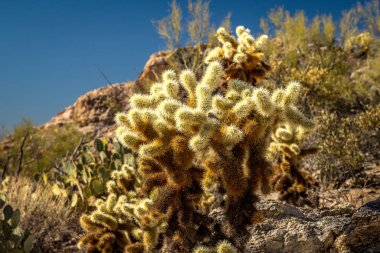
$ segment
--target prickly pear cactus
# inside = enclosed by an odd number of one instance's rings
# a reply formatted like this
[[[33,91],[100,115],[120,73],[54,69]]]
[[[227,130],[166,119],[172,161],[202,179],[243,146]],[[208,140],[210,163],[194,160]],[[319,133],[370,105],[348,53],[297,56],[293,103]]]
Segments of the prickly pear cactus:
[[[56,170],[51,171],[42,175],[41,180],[48,184],[53,184],[53,192],[57,195],[67,197],[70,199],[72,207],[80,207],[86,209],[90,206],[94,205],[96,199],[106,193],[106,184],[111,178],[111,172],[120,169],[123,164],[134,164],[134,157],[128,148],[123,147],[120,143],[112,139],[104,138],[96,138],[92,145],[86,145],[81,147],[77,154],[73,157],[67,158],[60,163]]]
[[[21,215],[20,211],[18,209],[14,210],[10,205],[6,204],[4,200],[0,198],[0,212],[1,210],[0,219],[0,252],[9,253],[35,253],[40,252],[38,248],[33,246],[33,238],[28,232],[24,233],[18,226],[20,221]]]

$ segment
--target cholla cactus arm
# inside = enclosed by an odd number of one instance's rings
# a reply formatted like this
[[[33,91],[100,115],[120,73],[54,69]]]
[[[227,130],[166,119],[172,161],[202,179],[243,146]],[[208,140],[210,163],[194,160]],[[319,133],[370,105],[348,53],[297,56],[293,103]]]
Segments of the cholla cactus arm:
[[[179,86],[180,88],[175,72],[172,70],[168,70],[163,73],[163,85],[165,94],[167,98],[170,98],[177,99],[179,94]]]
[[[229,81],[229,88],[232,90],[234,90],[240,93],[244,91],[245,90],[252,90],[253,88],[252,84],[241,80],[235,79],[233,79]]]
[[[268,36],[266,35],[261,35],[259,38],[254,41],[254,45],[257,49],[261,49],[266,43],[268,39]]]
[[[201,81],[200,82],[201,85],[205,85],[209,87],[213,93],[216,89],[220,84],[222,75],[223,75],[223,69],[222,65],[218,62],[214,61],[216,62],[211,62],[207,68],[203,77]]]
[[[198,246],[194,249],[193,253],[237,253],[239,252],[232,244],[227,241],[221,241],[214,247]]]
[[[256,106],[256,109],[259,114],[264,117],[271,117],[275,109],[275,105],[272,102],[270,98],[270,95],[268,91],[262,88],[260,88],[253,91],[253,100]]]
[[[195,248],[193,252],[194,253],[217,253],[216,249],[214,248],[203,246],[199,246]]]
[[[190,70],[185,70],[181,72],[180,77],[180,81],[182,85],[185,89],[188,95],[187,101],[187,105],[191,107],[194,107],[195,105],[195,91],[197,83],[197,81],[194,73]]]
[[[289,106],[285,112],[285,114],[286,118],[289,124],[292,124],[294,127],[299,126],[303,127],[303,128],[311,130],[312,129],[315,127],[315,123],[304,116],[296,107],[292,106],[290,108]]]
[[[286,124],[277,129],[272,136],[272,142],[269,146],[268,151],[268,155],[269,159],[274,160],[280,159],[274,167],[275,169],[275,174],[271,181],[271,187],[280,193],[280,199],[287,201],[294,204],[301,205],[305,203],[309,203],[307,199],[307,190],[312,185],[313,181],[311,175],[305,171],[299,168],[299,161],[307,154],[313,153],[317,149],[301,149],[300,144],[305,134],[308,133],[308,129],[302,124],[298,127],[294,127],[292,123]]]
[[[230,34],[228,33],[224,27],[220,27],[219,29],[218,27],[217,34],[216,32],[219,41],[224,44],[225,43],[229,43],[235,46],[237,45],[235,38]]]
[[[217,253],[238,253],[238,251],[232,244],[227,241],[222,241],[218,243],[217,248]]]
[[[314,122],[306,117],[296,108],[295,103],[297,102],[300,90],[300,84],[297,82],[290,82],[287,86],[285,90],[279,89],[274,91],[271,99],[273,103],[277,106],[278,110],[282,112],[282,115],[287,123],[292,125],[294,128],[300,127],[308,131],[312,130],[315,126]]]
[[[230,34],[223,28],[219,28],[217,31],[216,36],[222,47],[217,47],[209,52],[205,59],[205,63],[210,63],[214,61],[220,61],[225,68],[225,72],[227,79],[233,79],[237,78],[254,84],[265,76],[265,73],[269,70],[269,66],[263,62],[263,54],[261,50],[268,38],[265,34],[256,39],[251,35],[250,30],[239,25],[236,29],[237,38]]]
[[[210,51],[205,58],[205,63],[207,63],[211,62],[216,61],[224,57],[224,53],[222,48],[220,47],[216,47]]]
[[[80,224],[87,232],[78,243],[78,247],[86,250],[86,252],[117,252],[125,250],[124,252],[143,252],[153,247],[156,242],[156,238],[165,230],[166,222],[165,216],[158,214],[154,214],[150,212],[152,200],[137,195],[141,186],[141,181],[134,168],[128,165],[123,165],[121,171],[112,171],[112,181],[106,184],[109,195],[105,201],[98,199],[95,204],[97,209],[89,215],[83,215],[80,220]],[[149,234],[152,239],[148,241],[143,236]]]

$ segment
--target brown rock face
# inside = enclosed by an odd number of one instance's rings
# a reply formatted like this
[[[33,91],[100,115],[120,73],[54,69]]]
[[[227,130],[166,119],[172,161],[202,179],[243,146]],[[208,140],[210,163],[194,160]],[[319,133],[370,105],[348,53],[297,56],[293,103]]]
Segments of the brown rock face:
[[[178,58],[183,50],[187,49],[181,49],[161,51],[151,55],[144,68],[135,82],[125,83],[118,83],[97,89],[93,90],[78,98],[76,102],[59,113],[48,122],[41,127],[46,128],[58,125],[71,124],[73,123],[78,126],[80,131],[84,133],[95,133],[96,136],[111,136],[115,128],[114,123],[114,116],[116,112],[125,111],[129,109],[129,97],[134,93],[145,93],[148,89],[149,84],[156,82],[163,71],[170,68],[170,63],[174,58]]]
[[[352,207],[346,207],[327,209],[321,209],[301,208],[275,201],[269,201],[261,202],[257,207],[262,217],[262,222],[254,225],[250,231],[250,238],[246,246],[245,252],[288,253],[323,252],[335,253],[380,252],[380,199],[370,202],[356,210]]]
[[[164,51],[162,51],[152,54],[145,65],[143,70],[139,75],[135,83],[134,91],[137,92],[145,92],[146,90],[146,86],[150,83],[156,81],[160,76],[163,71],[170,68],[169,58],[172,56],[173,52],[174,51],[168,50]]]
[[[173,69],[176,71],[188,68],[192,66],[195,67],[200,66],[203,62],[203,58],[207,52],[207,44],[202,44],[199,48],[195,46],[191,46],[170,50],[160,51],[151,55],[144,67],[143,71],[140,74],[136,80],[134,88],[134,92],[142,93],[147,92],[150,85],[151,84],[159,80],[162,72],[168,69]],[[199,68],[196,74],[202,74],[202,68]]]
[[[124,83],[120,84],[119,83],[93,90],[82,96],[72,105],[68,107],[58,114],[45,124],[41,128],[48,128],[52,126],[58,126],[66,124],[73,124],[77,125],[80,131],[84,133],[97,133],[98,136],[110,133],[114,127],[114,123],[113,119],[116,112],[128,110],[129,106],[129,98],[131,94],[131,89],[134,83]]]

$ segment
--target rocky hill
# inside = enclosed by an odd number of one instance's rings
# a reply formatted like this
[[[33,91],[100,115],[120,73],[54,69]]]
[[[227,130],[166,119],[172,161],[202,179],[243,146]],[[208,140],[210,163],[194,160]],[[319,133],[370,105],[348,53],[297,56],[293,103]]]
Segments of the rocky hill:
[[[90,91],[78,98],[76,102],[63,110],[46,123],[41,126],[42,129],[54,126],[62,126],[66,124],[73,124],[77,126],[79,131],[85,134],[92,133],[96,136],[110,136],[115,128],[114,123],[114,116],[116,112],[129,110],[129,97],[134,93],[145,93],[144,85],[155,80],[156,76],[164,70],[169,68],[169,57],[175,57],[178,51],[174,51],[162,51],[152,54],[146,64],[143,70],[138,77],[135,82],[117,83]]]
[[[108,86],[93,90],[78,98],[76,102],[63,110],[42,126],[42,128],[48,128],[54,126],[62,126],[66,124],[75,124],[82,133],[94,133],[98,136],[110,133],[113,129],[114,122],[113,118],[116,112],[124,110],[128,110],[128,99],[131,94],[131,91],[134,84],[133,82],[128,82],[126,83],[116,83]]]

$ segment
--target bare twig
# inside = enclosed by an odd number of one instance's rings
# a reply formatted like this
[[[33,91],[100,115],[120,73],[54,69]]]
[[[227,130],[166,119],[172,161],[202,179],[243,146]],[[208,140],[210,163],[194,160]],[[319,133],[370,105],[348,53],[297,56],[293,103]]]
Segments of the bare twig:
[[[78,144],[74,150],[71,156],[71,160],[74,160],[76,157],[78,151],[81,146],[82,146],[84,138],[84,135],[82,135]]]
[[[97,69],[108,84],[109,85],[113,84],[109,81],[109,80],[105,74],[96,63],[95,65]]]
[[[20,174],[22,170],[22,161],[24,152],[23,151],[24,146],[27,138],[29,134],[29,130],[24,136],[21,144],[19,153],[18,162],[17,179],[18,179]]]

